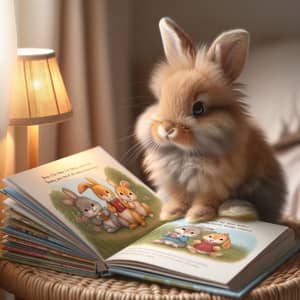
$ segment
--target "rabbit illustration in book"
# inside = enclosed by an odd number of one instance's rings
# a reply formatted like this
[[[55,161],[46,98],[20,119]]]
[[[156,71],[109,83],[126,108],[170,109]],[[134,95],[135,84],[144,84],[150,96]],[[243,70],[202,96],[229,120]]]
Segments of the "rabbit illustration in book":
[[[171,220],[184,216],[190,222],[204,221],[216,217],[221,206],[232,199],[237,199],[219,211],[220,216],[243,217],[243,206],[247,200],[245,215],[258,215],[261,219],[272,222],[277,221],[284,203],[286,189],[281,168],[275,157],[271,148],[266,142],[262,132],[249,116],[242,91],[242,85],[234,82],[242,71],[245,63],[249,44],[249,36],[247,31],[240,29],[225,32],[218,36],[209,48],[204,47],[196,48],[188,36],[175,22],[168,18],[162,18],[159,24],[166,60],[157,65],[151,77],[150,87],[157,101],[143,112],[137,121],[135,133],[138,141],[145,150],[144,167],[162,199],[165,200],[160,216],[161,220]],[[241,205],[239,210],[229,206]]]
[[[174,229],[174,231],[164,234],[161,239],[154,240],[153,242],[159,244],[164,244],[171,247],[176,248],[183,248],[187,246],[187,243],[189,239],[197,236],[201,234],[203,230],[203,228],[202,227],[194,226],[179,226]]]
[[[191,245],[187,246],[188,250],[193,253],[198,253],[205,254],[211,256],[223,256],[222,249],[229,249],[231,246],[231,241],[229,235],[230,234],[222,233],[211,233],[206,235],[205,235],[202,240],[194,240]]]
[[[111,180],[108,180],[111,184],[115,186],[115,190],[119,198],[128,203],[128,205],[143,217],[144,217],[148,216],[153,217],[153,213],[152,215],[150,208],[146,203],[142,202],[139,201],[137,196],[129,187],[130,185],[128,181],[122,180],[120,181],[119,185],[115,185]]]
[[[91,189],[98,198],[106,202],[107,207],[110,212],[114,214],[118,217],[119,221],[122,225],[131,229],[134,229],[140,225],[144,226],[145,224],[143,217],[138,214],[138,213],[131,209],[129,205],[121,199],[117,198],[114,192],[107,187],[99,183],[91,178],[86,178],[87,182],[83,182],[78,185],[78,189],[79,193],[83,193],[87,189]]]
[[[63,188],[62,190],[66,197],[63,201],[64,205],[75,206],[82,214],[82,221],[91,220],[94,224],[99,225],[103,225],[104,229],[108,232],[114,232],[118,230],[121,226],[118,219],[115,215],[110,213],[107,209],[102,207],[99,203],[89,198],[83,196],[79,196],[75,193],[69,189]],[[98,227],[97,230],[98,232]]]

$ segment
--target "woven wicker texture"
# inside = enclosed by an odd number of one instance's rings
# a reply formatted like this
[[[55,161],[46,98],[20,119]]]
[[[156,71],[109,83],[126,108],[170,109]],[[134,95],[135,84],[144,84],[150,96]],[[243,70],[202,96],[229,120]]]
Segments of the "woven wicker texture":
[[[61,300],[77,299],[92,300],[100,299],[111,300],[183,300],[223,300],[231,298],[205,293],[201,293],[155,284],[129,279],[122,277],[92,279],[60,273],[13,263],[6,261],[0,261],[0,286],[10,292],[23,299],[40,300],[46,300],[50,299]],[[300,300],[300,253],[298,252],[275,272],[262,282],[243,299],[252,300],[275,300],[279,299],[290,300]],[[300,224],[286,219],[284,223],[295,229],[298,238],[300,238]]]

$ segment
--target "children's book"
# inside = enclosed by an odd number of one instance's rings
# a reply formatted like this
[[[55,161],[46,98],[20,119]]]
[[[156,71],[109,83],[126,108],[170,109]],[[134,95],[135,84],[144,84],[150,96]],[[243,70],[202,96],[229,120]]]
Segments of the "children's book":
[[[152,190],[145,185],[101,148],[97,147],[14,175],[5,179],[7,186],[1,191],[9,197],[5,201],[6,206],[4,223],[1,229],[4,234],[1,243],[1,258],[16,262],[84,276],[106,276],[117,274],[198,290],[236,297],[242,296],[259,281],[299,249],[299,244],[295,239],[294,232],[288,227],[257,221],[239,221],[223,218],[197,224],[188,224],[184,219],[163,223],[159,221],[161,202]]]

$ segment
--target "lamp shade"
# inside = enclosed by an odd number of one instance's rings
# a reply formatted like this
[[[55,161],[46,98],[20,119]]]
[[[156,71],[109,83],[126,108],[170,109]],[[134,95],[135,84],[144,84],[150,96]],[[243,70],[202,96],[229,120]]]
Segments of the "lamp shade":
[[[48,49],[26,48],[18,49],[17,61],[13,78],[10,101],[10,110],[9,125],[31,125],[64,121],[71,116],[72,112],[71,106],[63,81],[56,59],[54,50]]]

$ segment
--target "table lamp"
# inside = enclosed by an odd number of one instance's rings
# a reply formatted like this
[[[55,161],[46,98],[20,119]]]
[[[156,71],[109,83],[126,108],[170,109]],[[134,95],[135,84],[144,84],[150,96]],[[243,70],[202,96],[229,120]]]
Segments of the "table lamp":
[[[56,59],[54,50],[49,49],[27,48],[21,48],[17,50],[17,60],[14,75],[12,81],[12,86],[10,100],[10,106],[9,125],[20,126],[27,126],[27,134],[28,160],[30,168],[38,166],[39,160],[39,125],[43,124],[60,122],[69,118],[72,114],[72,109]]]

